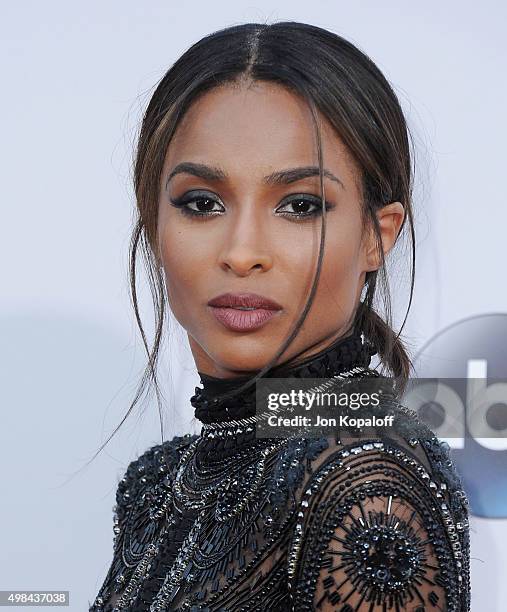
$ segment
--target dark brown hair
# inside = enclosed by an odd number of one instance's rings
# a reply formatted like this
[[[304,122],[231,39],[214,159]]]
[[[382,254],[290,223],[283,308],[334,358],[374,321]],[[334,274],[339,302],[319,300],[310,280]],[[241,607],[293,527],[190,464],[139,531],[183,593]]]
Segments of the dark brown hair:
[[[297,334],[312,304],[320,274],[326,229],[324,198],[323,165],[318,113],[326,117],[349,150],[361,172],[363,224],[375,231],[381,264],[380,270],[367,273],[363,296],[350,327],[360,329],[377,350],[384,371],[395,378],[401,389],[406,384],[412,365],[400,337],[412,301],[415,269],[415,243],[412,198],[413,165],[409,141],[410,135],[399,101],[388,81],[369,57],[345,39],[325,29],[304,23],[288,21],[269,24],[248,23],[225,28],[208,35],[193,45],[179,58],[158,83],[144,114],[139,137],[134,169],[134,183],[137,206],[137,218],[131,240],[129,256],[131,296],[136,318],[148,357],[148,362],[136,394],[124,418],[104,445],[111,439],[134,407],[151,379],[160,398],[156,369],[166,313],[166,298],[164,274],[157,256],[157,229],[159,185],[167,149],[179,123],[191,104],[200,96],[216,87],[239,82],[262,81],[277,83],[303,98],[309,104],[317,137],[322,205],[321,239],[315,278],[306,304],[294,328],[272,360],[246,384],[251,384],[270,370]],[[390,296],[376,210],[393,201],[400,201],[406,210],[402,228],[408,224],[411,247],[410,298],[401,330],[397,334],[392,330]],[[142,253],[151,290],[156,318],[155,338],[150,350],[140,317],[136,287],[137,251]],[[383,319],[373,307],[379,282],[382,288]]]

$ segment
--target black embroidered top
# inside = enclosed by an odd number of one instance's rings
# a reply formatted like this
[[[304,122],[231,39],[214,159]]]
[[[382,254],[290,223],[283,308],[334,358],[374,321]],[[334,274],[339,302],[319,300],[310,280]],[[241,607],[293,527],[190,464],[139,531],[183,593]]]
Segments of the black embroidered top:
[[[191,402],[203,425],[201,435],[178,437],[151,448],[130,464],[116,491],[113,561],[90,612],[132,611],[271,612],[322,610],[382,612],[470,611],[468,503],[446,443],[440,442],[416,416],[395,399],[387,397],[376,411],[396,416],[392,435],[382,437],[361,430],[340,432],[338,437],[273,439],[257,438],[253,422],[255,387],[245,390],[234,400],[217,397],[247,379],[221,380],[201,374],[202,389],[197,387]],[[327,378],[340,373],[346,376],[379,376],[368,367],[374,350],[355,333],[289,370],[279,367],[272,371],[273,376]]]

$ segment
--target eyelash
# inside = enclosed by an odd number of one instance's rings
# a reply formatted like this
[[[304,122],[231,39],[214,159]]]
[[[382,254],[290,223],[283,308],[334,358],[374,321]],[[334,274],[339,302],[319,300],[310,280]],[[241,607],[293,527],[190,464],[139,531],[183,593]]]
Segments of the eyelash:
[[[221,216],[221,211],[198,211],[194,209],[188,208],[188,205],[200,201],[204,201],[208,200],[214,204],[222,204],[208,194],[196,192],[192,192],[179,198],[171,199],[172,205],[179,209],[183,215],[196,219],[209,217]],[[284,206],[298,202],[305,201],[317,207],[312,211],[296,213],[280,213],[280,216],[288,218],[292,221],[299,222],[322,215],[321,201],[318,197],[305,194],[294,194],[289,201],[285,202]],[[326,202],[326,211],[330,210],[335,207]]]

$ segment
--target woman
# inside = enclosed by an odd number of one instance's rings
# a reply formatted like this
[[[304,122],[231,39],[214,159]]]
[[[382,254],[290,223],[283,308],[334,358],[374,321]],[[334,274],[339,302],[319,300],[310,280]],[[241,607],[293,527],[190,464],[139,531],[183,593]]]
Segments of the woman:
[[[407,225],[413,237],[411,198],[411,160],[406,122],[394,92],[373,62],[350,43],[323,29],[297,22],[242,24],[213,33],[195,44],[174,64],[155,89],[143,120],[135,167],[135,186],[139,215],[132,242],[133,298],[138,317],[135,284],[135,254],[141,244],[151,271],[159,317],[155,344],[147,371],[153,375],[167,300],[175,317],[186,330],[202,385],[190,401],[202,425],[201,435],[178,437],[152,448],[130,464],[117,489],[113,562],[91,610],[227,610],[454,611],[469,610],[469,540],[466,497],[446,446],[393,397],[384,399],[376,412],[394,416],[396,425],[388,435],[352,428],[324,437],[263,438],[256,431],[264,416],[255,412],[255,383],[262,378],[359,380],[380,375],[369,366],[374,353],[399,392],[407,381],[411,363],[399,338],[373,308],[378,275],[385,281],[385,257]]]

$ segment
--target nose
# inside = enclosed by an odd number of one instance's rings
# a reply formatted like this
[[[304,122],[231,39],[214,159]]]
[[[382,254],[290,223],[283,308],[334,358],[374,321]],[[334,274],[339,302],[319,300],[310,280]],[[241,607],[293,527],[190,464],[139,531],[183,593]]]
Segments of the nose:
[[[250,214],[240,214],[228,231],[228,238],[224,241],[219,258],[219,262],[222,269],[233,272],[239,276],[248,276],[253,270],[266,271],[272,267],[273,259],[266,233],[263,229],[263,224],[260,215]]]

